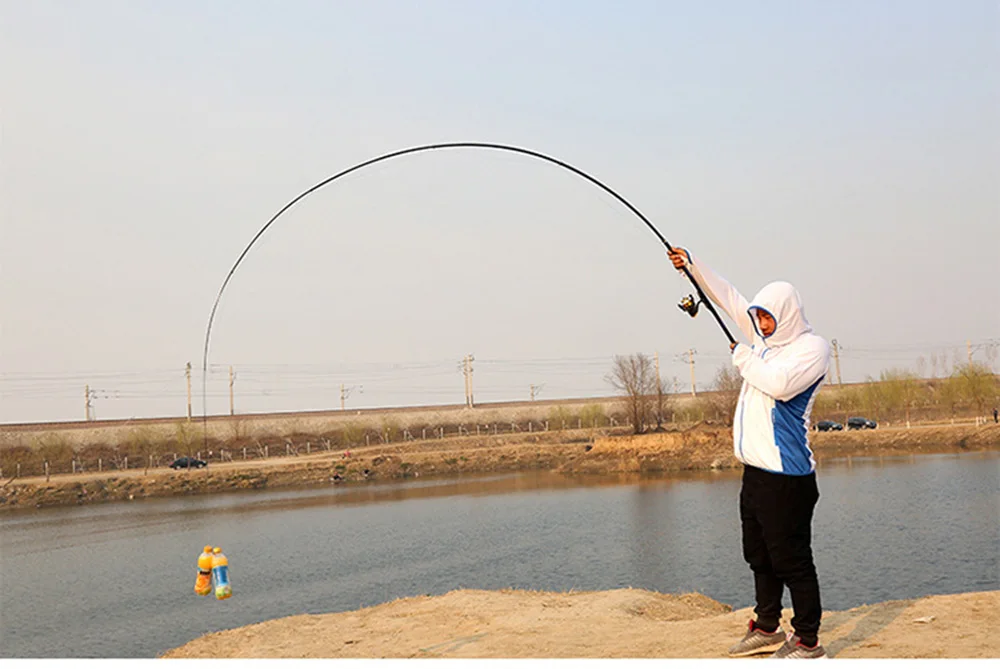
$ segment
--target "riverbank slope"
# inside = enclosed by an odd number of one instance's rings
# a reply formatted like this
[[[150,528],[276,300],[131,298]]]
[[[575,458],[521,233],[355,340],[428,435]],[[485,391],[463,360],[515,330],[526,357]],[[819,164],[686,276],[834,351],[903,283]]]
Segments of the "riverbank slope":
[[[670,472],[738,468],[740,464],[733,455],[730,429],[702,425],[690,430],[630,436],[606,436],[599,431],[579,430],[404,442],[360,448],[347,453],[323,451],[307,455],[264,460],[215,463],[203,470],[175,471],[166,468],[79,474],[13,479],[0,484],[0,511],[19,508],[36,508],[254,489],[287,489],[417,478],[552,470],[569,475]],[[1000,450],[1000,424],[976,427],[971,425],[811,434],[811,441],[820,469],[824,461],[856,457],[883,457]]]

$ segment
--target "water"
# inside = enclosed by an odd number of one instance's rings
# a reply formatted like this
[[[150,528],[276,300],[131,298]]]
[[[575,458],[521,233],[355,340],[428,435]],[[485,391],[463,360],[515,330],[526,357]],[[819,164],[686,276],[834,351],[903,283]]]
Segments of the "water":
[[[635,587],[667,592],[699,591],[736,607],[752,605],[752,580],[741,556],[737,511],[738,473],[733,472],[654,479],[600,477],[577,480],[542,474],[297,491],[240,493],[10,513],[0,515],[0,657],[151,657],[206,633],[288,615],[349,610],[411,595],[440,594],[459,587],[493,589],[508,587],[562,591]],[[814,546],[825,608],[841,609],[889,599],[1000,588],[998,493],[999,455],[994,453],[887,460],[871,459],[825,465],[820,474],[821,497],[814,525]],[[222,602],[193,595],[197,555],[206,543],[222,546],[230,561],[233,598]]]

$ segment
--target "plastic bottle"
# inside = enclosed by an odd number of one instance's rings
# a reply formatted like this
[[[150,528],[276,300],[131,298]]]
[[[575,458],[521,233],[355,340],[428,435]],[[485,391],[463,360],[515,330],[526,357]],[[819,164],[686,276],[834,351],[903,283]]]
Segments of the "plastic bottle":
[[[228,566],[228,561],[226,557],[222,552],[220,547],[213,548],[212,565],[212,576],[214,583],[216,599],[220,600],[228,598],[232,595],[232,589],[229,581]]]
[[[198,557],[198,572],[194,588],[195,593],[202,596],[208,596],[212,591],[212,567],[213,559],[211,545],[206,545],[203,550],[202,554]]]

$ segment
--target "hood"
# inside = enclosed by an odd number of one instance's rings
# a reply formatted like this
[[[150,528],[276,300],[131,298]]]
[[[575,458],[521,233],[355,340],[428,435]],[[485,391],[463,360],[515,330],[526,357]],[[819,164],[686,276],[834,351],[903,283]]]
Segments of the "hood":
[[[760,328],[756,312],[759,308],[769,313],[776,320],[776,328],[773,334],[763,338],[769,347],[779,347],[789,343],[804,334],[812,332],[812,328],[806,319],[800,295],[790,283],[782,281],[775,281],[764,286],[751,301],[748,312],[758,335],[760,335]]]

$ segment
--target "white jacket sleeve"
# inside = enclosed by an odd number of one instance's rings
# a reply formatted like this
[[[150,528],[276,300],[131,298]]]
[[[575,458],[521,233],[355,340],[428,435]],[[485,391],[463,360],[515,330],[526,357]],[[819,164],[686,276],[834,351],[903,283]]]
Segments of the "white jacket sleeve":
[[[792,355],[780,362],[768,362],[761,358],[752,347],[742,344],[736,346],[732,354],[733,362],[747,383],[777,400],[786,401],[795,397],[807,389],[827,373],[829,364],[829,346],[819,337],[796,345]]]
[[[749,340],[754,341],[755,331],[748,312],[749,304],[745,297],[731,284],[708,267],[700,262],[688,251],[688,267],[692,275],[705,293],[713,302],[725,311]]]

